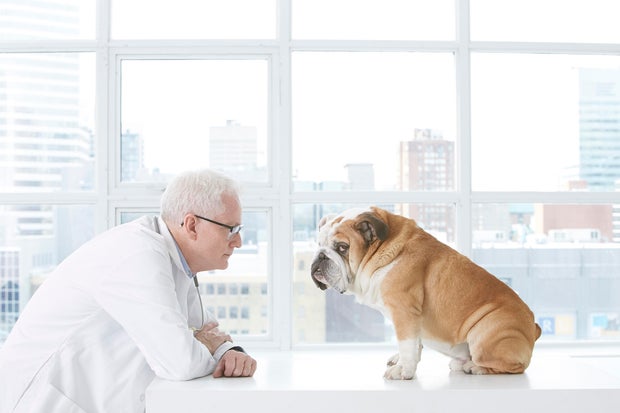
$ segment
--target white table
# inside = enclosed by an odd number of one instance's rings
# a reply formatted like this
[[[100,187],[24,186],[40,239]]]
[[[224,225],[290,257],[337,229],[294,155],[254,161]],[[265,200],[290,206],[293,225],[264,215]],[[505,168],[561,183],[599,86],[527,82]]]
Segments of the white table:
[[[430,350],[424,350],[415,381],[391,381],[382,379],[386,360],[392,353],[388,350],[341,349],[328,351],[263,351],[251,352],[258,362],[257,372],[253,378],[225,378],[215,379],[210,376],[186,382],[173,382],[156,378],[147,391],[146,398],[147,413],[238,412],[352,413],[425,412],[525,412],[529,413],[542,412],[620,412],[620,348],[599,354],[574,356],[571,352],[546,349],[535,352],[532,362],[525,374],[476,376],[449,371],[447,358]]]

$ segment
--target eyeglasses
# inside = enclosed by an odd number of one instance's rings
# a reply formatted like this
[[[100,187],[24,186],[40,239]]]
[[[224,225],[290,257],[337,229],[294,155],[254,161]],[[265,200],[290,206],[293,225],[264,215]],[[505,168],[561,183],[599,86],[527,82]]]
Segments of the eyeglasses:
[[[240,232],[243,227],[243,225],[241,224],[233,226],[225,224],[194,214],[195,217],[212,223],[226,228],[229,229],[228,239],[230,239]]]

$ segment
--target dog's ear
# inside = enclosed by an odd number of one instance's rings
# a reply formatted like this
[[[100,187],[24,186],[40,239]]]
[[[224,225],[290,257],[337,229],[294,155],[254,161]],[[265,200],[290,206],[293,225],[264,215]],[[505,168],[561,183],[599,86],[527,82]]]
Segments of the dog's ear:
[[[337,215],[332,213],[326,215],[321,218],[318,225],[318,228],[319,230],[330,220],[332,219]]]
[[[388,238],[389,230],[387,224],[376,215],[369,212],[365,212],[358,217],[358,221],[355,226],[356,230],[360,232],[368,245],[378,239],[382,241]]]

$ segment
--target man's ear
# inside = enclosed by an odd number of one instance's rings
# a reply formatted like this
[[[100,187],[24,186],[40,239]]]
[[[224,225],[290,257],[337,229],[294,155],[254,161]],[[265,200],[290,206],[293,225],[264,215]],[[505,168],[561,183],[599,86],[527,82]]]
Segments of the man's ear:
[[[382,241],[388,237],[389,233],[389,229],[386,223],[373,213],[367,212],[362,214],[358,217],[358,221],[355,226],[355,228],[363,237],[368,245],[378,239]]]
[[[196,228],[197,222],[198,221],[194,215],[192,214],[186,214],[183,219],[183,221],[180,225],[183,232],[187,234],[191,239],[195,239],[197,236],[197,232]]]

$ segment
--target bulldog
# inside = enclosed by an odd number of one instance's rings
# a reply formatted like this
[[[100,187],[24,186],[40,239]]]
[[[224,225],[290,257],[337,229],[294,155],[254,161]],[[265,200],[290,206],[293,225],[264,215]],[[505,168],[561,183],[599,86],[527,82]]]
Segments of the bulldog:
[[[311,265],[311,277],[321,291],[330,287],[341,293],[354,295],[358,302],[377,309],[393,322],[398,344],[398,353],[388,360],[388,367],[384,376],[388,379],[414,379],[424,345],[451,357],[450,368],[472,374],[522,373],[529,365],[535,341],[540,337],[541,329],[535,322],[533,313],[511,288],[481,267],[421,229],[414,220],[371,206],[368,210],[350,209],[338,215],[327,215],[319,222],[318,247]]]

